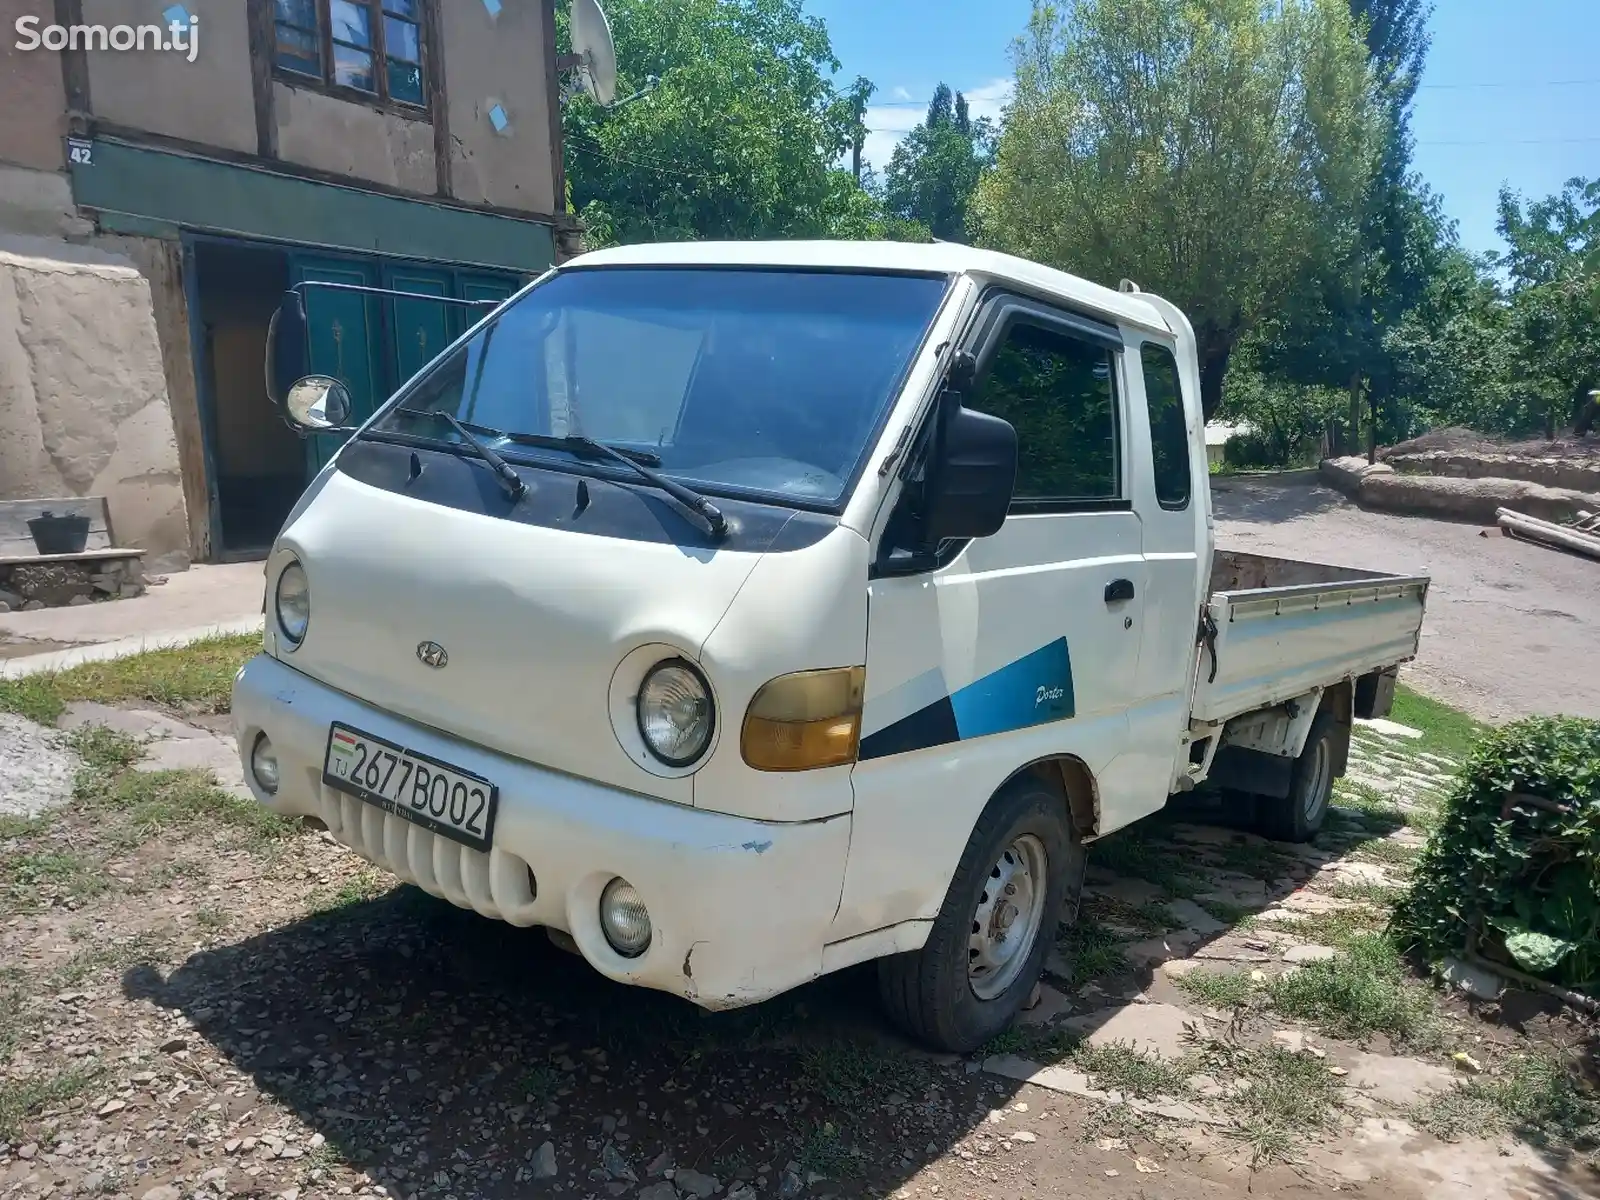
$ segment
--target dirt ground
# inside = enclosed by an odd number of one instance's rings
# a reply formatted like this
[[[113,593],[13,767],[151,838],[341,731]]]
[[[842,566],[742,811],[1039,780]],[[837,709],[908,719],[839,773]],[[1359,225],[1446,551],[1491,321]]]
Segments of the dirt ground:
[[[1481,719],[1496,722],[1532,714],[1600,715],[1600,562],[1497,535],[1481,538],[1479,526],[1365,511],[1303,473],[1279,477],[1220,477],[1212,481],[1217,543],[1222,546],[1317,561],[1432,576],[1420,654],[1402,675],[1414,686]]]
[[[1592,1035],[1586,1024],[1529,996],[1466,1002],[1411,979],[1375,939],[1471,732],[1456,717],[1408,700],[1421,731],[1363,726],[1330,823],[1314,847],[1276,846],[1185,811],[1097,842],[1081,919],[1060,929],[1037,1003],[1020,1026],[970,1058],[926,1054],[884,1025],[869,966],[825,979],[763,1006],[711,1016],[671,997],[612,985],[538,933],[490,923],[402,886],[321,834],[282,822],[245,799],[224,713],[228,657],[214,648],[198,668],[169,653],[161,682],[95,667],[99,693],[161,693],[171,704],[84,702],[55,682],[9,693],[9,703],[60,725],[83,762],[73,799],[57,810],[0,823],[0,1198],[103,1196],[144,1200],[374,1196],[421,1200],[545,1196],[650,1200],[1002,1200],[1090,1196],[1126,1200],[1344,1195],[1405,1200],[1563,1200],[1600,1192],[1583,1140],[1600,1134],[1600,1103],[1579,1098],[1547,1068],[1553,1054]]]

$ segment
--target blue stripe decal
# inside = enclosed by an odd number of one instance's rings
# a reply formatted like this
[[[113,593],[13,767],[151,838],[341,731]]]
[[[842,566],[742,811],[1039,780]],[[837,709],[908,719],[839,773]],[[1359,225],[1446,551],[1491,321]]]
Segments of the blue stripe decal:
[[[960,738],[966,739],[1015,730],[1074,716],[1075,704],[1069,649],[1063,637],[954,692],[950,697]]]
[[[1075,715],[1075,699],[1069,649],[1063,637],[918,710],[861,740],[859,759],[868,760],[1071,718]]]

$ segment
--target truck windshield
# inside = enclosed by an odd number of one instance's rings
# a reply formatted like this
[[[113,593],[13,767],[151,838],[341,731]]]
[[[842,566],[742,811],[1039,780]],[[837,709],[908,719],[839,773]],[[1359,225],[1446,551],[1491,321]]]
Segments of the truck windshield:
[[[460,437],[428,414],[446,411],[470,427],[508,436],[477,435],[510,462],[566,458],[576,470],[615,470],[603,460],[530,446],[516,436],[585,437],[644,456],[664,474],[709,492],[754,493],[809,504],[840,503],[941,302],[948,281],[943,276],[732,268],[594,268],[565,271],[525,294],[438,363],[373,424],[372,432],[454,443]]]

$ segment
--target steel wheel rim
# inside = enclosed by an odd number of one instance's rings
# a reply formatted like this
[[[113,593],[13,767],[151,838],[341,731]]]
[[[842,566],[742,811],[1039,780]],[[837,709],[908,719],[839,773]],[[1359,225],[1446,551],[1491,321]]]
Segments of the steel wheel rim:
[[[1036,836],[1025,834],[1009,843],[990,870],[969,925],[969,986],[978,1000],[993,1000],[1010,988],[1021,974],[1043,923],[1048,874],[1048,857],[1042,842]]]
[[[1326,738],[1316,743],[1309,775],[1311,787],[1303,799],[1303,810],[1308,821],[1314,821],[1326,806],[1331,778],[1331,755]]]

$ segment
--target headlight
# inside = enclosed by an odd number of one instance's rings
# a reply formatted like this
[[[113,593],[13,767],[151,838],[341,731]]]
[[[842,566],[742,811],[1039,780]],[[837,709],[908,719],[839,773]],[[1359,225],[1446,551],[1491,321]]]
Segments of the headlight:
[[[649,946],[652,935],[652,925],[647,909],[637,891],[624,879],[618,877],[611,880],[604,889],[599,906],[599,914],[604,934],[608,942],[617,953],[629,958],[639,957]]]
[[[303,567],[297,562],[292,562],[279,574],[275,594],[275,603],[277,623],[283,635],[293,646],[297,646],[303,641],[308,627],[310,613],[308,580]]]
[[[637,721],[640,734],[651,753],[669,767],[685,767],[696,761],[709,745],[714,727],[714,708],[709,689],[699,672],[683,659],[669,659],[652,667],[641,682],[637,704]]]
[[[266,733],[257,735],[251,754],[251,770],[256,782],[269,796],[277,793],[280,781],[280,766],[273,746]]]

